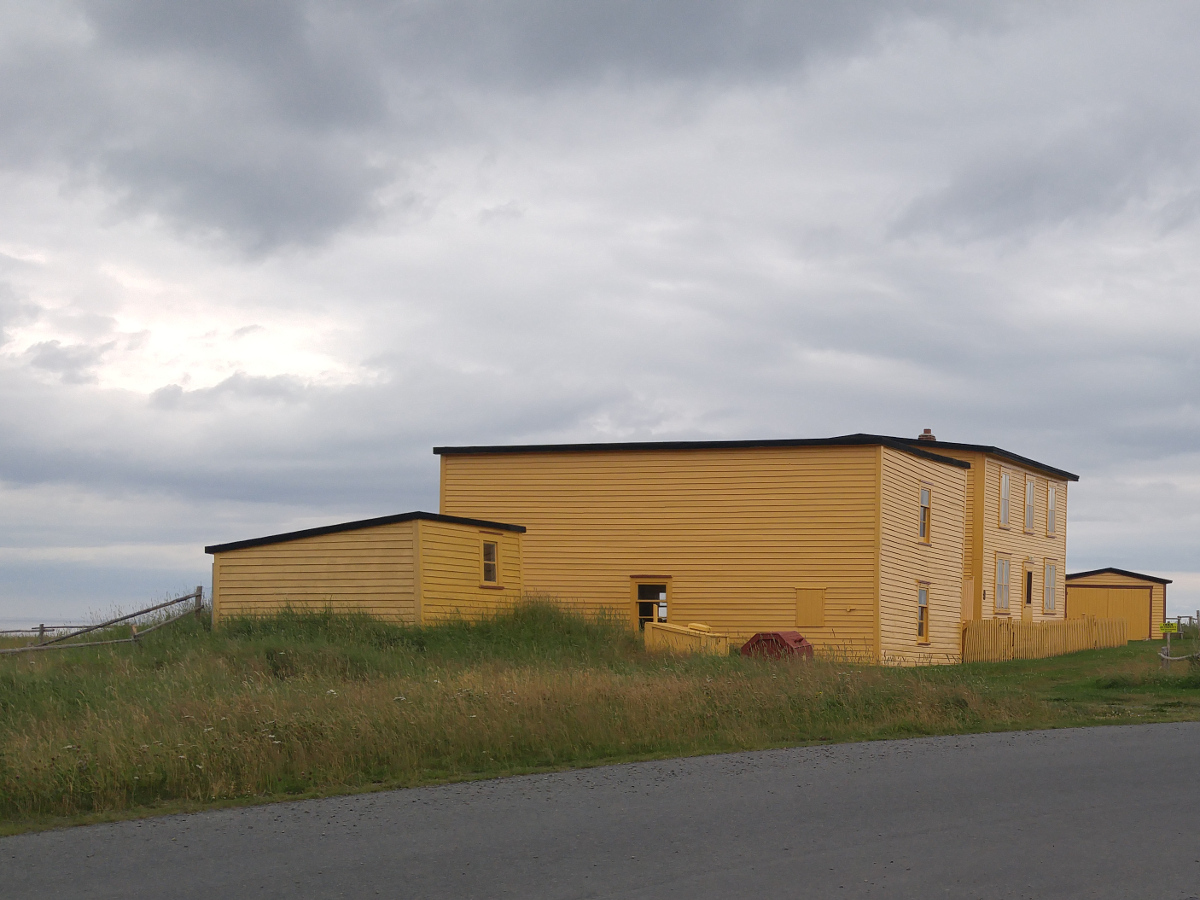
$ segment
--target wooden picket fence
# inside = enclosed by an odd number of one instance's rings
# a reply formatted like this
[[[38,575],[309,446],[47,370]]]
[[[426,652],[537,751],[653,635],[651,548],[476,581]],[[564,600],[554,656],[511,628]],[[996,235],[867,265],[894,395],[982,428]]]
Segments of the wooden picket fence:
[[[1127,642],[1128,627],[1125,618],[1083,618],[1045,622],[1025,622],[1001,618],[964,622],[962,633],[962,662],[996,662],[1017,659],[1038,659],[1085,650],[1124,646]]]

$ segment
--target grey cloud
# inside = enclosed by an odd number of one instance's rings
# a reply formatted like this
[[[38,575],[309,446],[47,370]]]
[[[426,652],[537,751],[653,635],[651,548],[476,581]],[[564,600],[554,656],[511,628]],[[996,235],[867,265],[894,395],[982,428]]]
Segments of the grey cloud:
[[[823,54],[849,52],[873,38],[885,24],[928,15],[964,23],[997,21],[990,5],[963,9],[941,2],[847,4],[766,2],[552,2],[529,0],[484,5],[453,2],[326,4],[293,2],[177,3],[160,0],[95,0],[82,5],[93,36],[82,44],[56,44],[38,32],[0,63],[0,133],[0,159],[68,165],[83,182],[94,179],[116,194],[128,211],[161,214],[191,236],[219,238],[258,256],[286,246],[319,244],[343,229],[370,221],[385,185],[404,185],[408,167],[442,144],[471,134],[472,123],[463,120],[462,98],[551,91],[586,82],[688,80],[696,89],[795,69]]]
[[[116,342],[109,342],[99,345],[89,345],[83,344],[65,345],[57,340],[35,343],[25,351],[25,357],[32,367],[58,375],[64,384],[84,384],[97,382],[94,370],[106,353],[116,346]]]

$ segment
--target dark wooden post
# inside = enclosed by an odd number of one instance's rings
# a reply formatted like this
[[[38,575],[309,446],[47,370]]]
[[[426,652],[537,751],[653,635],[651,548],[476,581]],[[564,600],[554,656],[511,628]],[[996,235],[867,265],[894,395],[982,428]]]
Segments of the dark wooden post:
[[[197,619],[202,619],[203,603],[203,585],[197,585],[195,592],[195,615]]]

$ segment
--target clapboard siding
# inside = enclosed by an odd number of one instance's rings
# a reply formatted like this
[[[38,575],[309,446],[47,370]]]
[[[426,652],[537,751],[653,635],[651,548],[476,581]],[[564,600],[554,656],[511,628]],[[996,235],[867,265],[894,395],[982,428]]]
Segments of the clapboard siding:
[[[222,551],[214,554],[214,617],[218,620],[228,617],[269,614],[282,609],[356,611],[410,624],[416,621],[415,584],[415,523],[408,521],[350,531],[305,537],[272,544]]]
[[[1034,470],[1023,468],[993,457],[987,457],[984,467],[985,480],[983,513],[984,521],[984,548],[980,580],[987,597],[981,597],[983,619],[1002,614],[995,609],[996,554],[1007,553],[1011,557],[1010,616],[1020,617],[1023,597],[1023,567],[1028,562],[1032,562],[1033,588],[1032,621],[1065,618],[1065,592],[1064,583],[1067,523],[1067,482],[1043,477]],[[1055,562],[1058,568],[1054,612],[1043,613],[1042,595],[1046,561]],[[1009,527],[999,525],[1001,473],[1006,471],[1012,476]],[[1046,488],[1049,483],[1057,487],[1057,509],[1056,536],[1046,536]],[[1032,533],[1025,530],[1025,476],[1035,478],[1035,513]]]
[[[1165,600],[1166,586],[1160,583],[1130,575],[1113,572],[1098,572],[1093,574],[1072,577],[1067,583],[1067,615],[1073,618],[1079,614],[1071,609],[1071,594],[1074,589],[1103,587],[1147,589],[1149,594],[1148,625],[1150,640],[1162,637],[1158,627],[1165,621]]]
[[[760,630],[792,629],[796,624],[796,588],[823,588],[827,600],[824,626],[804,630],[815,646],[875,657],[876,473],[878,446],[805,448],[723,448],[684,450],[443,454],[441,513],[519,522],[529,529],[523,539],[525,591],[557,597],[591,611],[606,609],[634,619],[631,580],[639,575],[670,578],[669,622],[699,621],[741,637]]]
[[[882,486],[880,542],[880,609],[881,661],[891,663],[926,662],[958,662],[961,657],[960,620],[962,590],[967,470],[941,464],[883,447],[882,452]],[[927,585],[930,623],[928,641],[917,641],[918,588]],[[924,543],[919,536],[920,489],[931,490],[931,523],[929,541]]]
[[[521,535],[511,532],[499,532],[453,524],[422,520],[420,525],[421,567],[421,618],[425,624],[456,617],[476,618],[510,607],[522,597]],[[482,544],[484,540],[498,543],[499,588],[482,585]]]
[[[965,557],[970,563],[965,575],[973,578],[975,607],[981,619],[1006,614],[996,610],[996,560],[998,554],[1008,554],[1011,560],[1010,607],[1008,615],[1020,617],[1024,566],[1031,561],[1034,574],[1034,599],[1031,620],[1063,619],[1065,596],[1064,580],[1068,518],[1068,482],[1048,475],[1039,469],[1022,466],[983,452],[953,450],[933,445],[929,450],[971,463],[971,491],[968,514],[970,529]],[[1044,613],[1042,604],[1045,564],[1057,564],[1054,613]],[[1012,475],[1009,526],[1000,526],[1000,480],[1002,471]],[[1029,533],[1025,529],[1025,480],[1028,475],[1035,481],[1034,527]],[[1057,488],[1056,535],[1047,535],[1047,488],[1050,484]]]

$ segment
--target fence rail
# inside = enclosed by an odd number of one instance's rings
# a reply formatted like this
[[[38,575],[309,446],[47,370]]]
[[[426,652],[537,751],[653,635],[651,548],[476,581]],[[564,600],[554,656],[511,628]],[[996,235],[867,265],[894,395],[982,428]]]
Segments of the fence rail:
[[[1017,659],[1035,659],[1067,654],[1083,650],[1122,646],[1127,643],[1128,627],[1125,619],[1083,618],[1045,622],[1023,622],[1019,620],[999,619],[971,621],[963,624],[962,639],[962,662],[996,662]]]
[[[189,614],[188,610],[144,628],[139,632],[136,624],[131,624],[131,637],[88,642],[71,641],[70,639],[103,629],[188,601],[194,601],[194,612],[197,617],[201,617],[204,607],[202,586],[198,586],[193,592],[158,604],[93,625],[80,627],[76,630],[45,640],[46,626],[41,626],[37,644],[24,647],[0,649],[0,654],[10,654],[37,651],[87,647],[126,643],[136,643],[142,636],[180,619]]]

